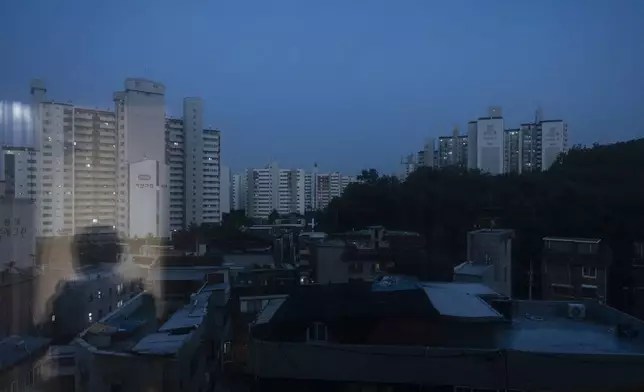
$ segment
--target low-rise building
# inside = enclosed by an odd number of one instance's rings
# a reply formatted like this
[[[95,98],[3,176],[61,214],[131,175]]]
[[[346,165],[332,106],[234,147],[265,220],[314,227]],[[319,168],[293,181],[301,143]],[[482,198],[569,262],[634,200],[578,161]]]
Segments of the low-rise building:
[[[626,308],[629,313],[641,319],[644,319],[644,242],[637,242],[633,244],[633,256],[630,265],[627,269],[628,276],[622,289],[627,293],[627,299]]]
[[[10,264],[0,264],[0,339],[12,335],[26,335],[34,332],[33,311],[33,304],[34,294],[39,276],[39,271],[32,268],[28,269],[20,268]]]
[[[454,268],[454,281],[481,283],[489,287],[493,290],[508,297],[512,297],[512,240],[515,231],[504,229],[482,229],[469,232],[467,236],[467,261]]]
[[[231,305],[232,330],[230,355],[226,359],[233,365],[229,369],[235,371],[244,371],[248,360],[249,326],[255,319],[260,311],[272,300],[286,297],[299,283],[299,272],[292,266],[280,268],[273,266],[273,268],[260,268],[248,267],[234,272]]]
[[[410,270],[405,274],[419,276],[423,272],[415,267],[424,262],[421,252],[417,252],[425,242],[418,233],[410,232],[390,231],[381,226],[371,226],[366,229],[330,235],[324,240],[309,245],[311,254],[309,258],[312,280],[317,283],[345,283],[351,280],[364,280],[371,281],[394,270]]]
[[[600,239],[551,237],[545,237],[542,264],[542,295],[544,300],[593,299],[606,304],[608,291],[608,280],[609,270],[612,263],[612,253],[609,247]]]
[[[29,391],[41,381],[41,373],[39,365],[49,346],[50,340],[42,337],[13,335],[0,340],[0,391],[5,392]]]
[[[148,292],[141,293],[118,309],[84,331],[76,340],[78,347],[76,381],[76,391],[108,392],[149,391],[212,391],[220,375],[222,347],[227,340],[230,328],[227,307],[231,289],[227,283],[204,284],[184,306],[173,312],[158,313],[158,309],[168,309],[163,306],[157,306],[155,302],[164,300],[155,297]]]
[[[261,389],[304,390],[312,386],[352,390],[407,390],[413,389],[450,390],[637,390],[644,385],[644,322],[593,301],[519,301],[507,299],[482,284],[418,282],[392,275],[370,284],[308,285],[300,286],[288,297],[269,301],[251,327],[249,370]]]
[[[93,323],[101,319],[106,315],[122,307],[124,303],[140,293],[144,289],[143,271],[139,266],[122,264],[117,267],[113,265],[103,265],[91,266],[69,270],[48,268],[41,278],[36,292],[37,302],[34,311],[34,316],[41,333],[52,338],[56,342],[67,342]]]

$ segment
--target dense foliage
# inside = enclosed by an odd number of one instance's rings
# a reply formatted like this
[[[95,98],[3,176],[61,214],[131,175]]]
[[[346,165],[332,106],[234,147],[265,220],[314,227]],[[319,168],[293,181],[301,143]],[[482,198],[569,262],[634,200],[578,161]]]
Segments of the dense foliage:
[[[600,238],[608,241],[615,255],[615,262],[624,264],[629,260],[633,242],[644,239],[644,138],[617,144],[588,147],[575,147],[560,157],[550,170],[545,172],[491,176],[475,171],[458,168],[439,169],[421,168],[402,181],[390,176],[381,176],[373,169],[363,171],[359,178],[361,182],[350,185],[341,197],[333,200],[322,215],[321,228],[330,232],[350,230],[378,224],[393,229],[417,231],[426,237],[430,262],[455,264],[464,260],[466,245],[466,232],[475,228],[492,226],[515,229],[516,233],[514,262],[519,266],[527,266],[532,259],[538,269],[542,239],[546,236],[562,236]],[[517,268],[517,273],[527,275],[526,268]]]

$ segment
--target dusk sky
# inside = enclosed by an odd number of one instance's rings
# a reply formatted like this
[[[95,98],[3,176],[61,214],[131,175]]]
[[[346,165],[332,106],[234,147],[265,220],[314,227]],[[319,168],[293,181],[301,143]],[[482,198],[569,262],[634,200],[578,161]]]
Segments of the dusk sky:
[[[455,0],[443,1],[421,0],[111,0],[5,0],[0,2],[0,100],[28,101],[30,78],[44,78],[51,99],[92,107],[112,107],[111,92],[122,89],[125,77],[143,77],[165,83],[167,112],[179,116],[183,97],[196,96],[204,98],[206,124],[221,129],[223,163],[237,169],[264,166],[272,158],[285,167],[309,169],[317,161],[322,171],[338,170],[352,175],[369,166],[388,173],[399,170],[401,156],[421,149],[424,138],[450,134],[454,124],[464,133],[468,121],[484,115],[489,105],[502,105],[507,129],[531,120],[539,103],[547,119],[561,118],[568,122],[571,143],[609,142],[644,137],[644,0]]]

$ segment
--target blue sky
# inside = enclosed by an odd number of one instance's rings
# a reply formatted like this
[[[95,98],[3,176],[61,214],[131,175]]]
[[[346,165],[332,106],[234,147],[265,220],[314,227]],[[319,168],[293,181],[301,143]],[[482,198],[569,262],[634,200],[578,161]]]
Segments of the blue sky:
[[[453,0],[443,1],[421,0],[170,0],[8,0],[0,2],[0,99],[28,101],[29,80],[34,77],[46,79],[50,98],[90,106],[111,107],[111,92],[121,89],[126,76],[140,76],[163,82],[167,88],[166,103],[171,114],[179,115],[183,96],[201,96],[205,101],[206,123],[221,129],[223,161],[235,170],[263,165],[273,158],[283,166],[309,168],[317,161],[321,169],[354,173],[369,166],[387,172],[398,170],[401,155],[421,149],[423,138],[448,134],[454,124],[464,132],[468,120],[484,115],[489,105],[502,105],[507,128],[532,119],[535,107],[540,103],[547,118],[567,119],[572,143],[610,142],[644,136],[644,0]]]

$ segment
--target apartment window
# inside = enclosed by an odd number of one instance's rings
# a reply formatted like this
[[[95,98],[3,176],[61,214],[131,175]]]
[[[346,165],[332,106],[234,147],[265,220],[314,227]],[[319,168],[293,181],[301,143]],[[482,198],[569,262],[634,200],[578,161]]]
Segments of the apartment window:
[[[597,268],[595,267],[587,266],[583,266],[582,269],[582,275],[584,278],[595,279],[597,278]]]
[[[93,321],[93,316],[92,312],[89,312],[88,315],[88,321],[91,322]]]
[[[316,322],[307,329],[307,341],[314,342],[323,342],[327,341],[328,336],[327,332],[327,328],[325,324],[318,322]]]
[[[101,299],[102,298],[102,294],[101,290],[98,290],[97,293],[97,299]]]
[[[119,300],[117,303],[117,308],[121,308],[123,305],[123,300]]]
[[[122,294],[123,290],[123,285],[124,284],[121,283],[117,284],[117,295],[118,295]]]

